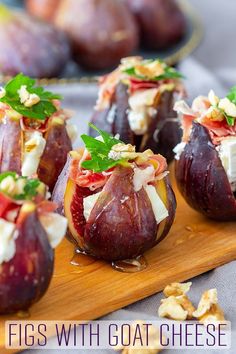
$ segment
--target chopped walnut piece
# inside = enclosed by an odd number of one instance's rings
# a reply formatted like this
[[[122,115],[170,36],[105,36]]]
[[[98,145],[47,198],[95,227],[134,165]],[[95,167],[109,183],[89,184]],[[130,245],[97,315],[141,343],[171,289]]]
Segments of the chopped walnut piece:
[[[195,310],[195,308],[192,303],[187,296],[187,295],[183,294],[185,295],[182,295],[177,297],[176,296],[177,300],[182,307],[182,308],[188,312],[187,319],[188,320],[192,319],[193,317],[193,313]]]
[[[173,296],[180,296],[185,294],[190,290],[192,283],[193,282],[181,283],[177,283],[175,282],[168,285],[164,288],[163,292],[166,297]]]
[[[121,62],[120,69],[123,70],[127,69],[133,66],[139,65],[142,61],[142,57],[138,56],[129,56],[131,57],[126,57],[121,59]]]
[[[135,146],[134,146],[130,144],[127,144],[119,143],[115,145],[112,148],[113,151],[118,152],[135,152]]]
[[[145,65],[137,65],[135,66],[135,70],[136,74],[147,77],[147,78],[152,79],[161,75],[164,74],[165,71],[163,63],[162,63],[158,61],[154,61],[150,63],[146,63]]]
[[[211,306],[218,303],[217,290],[218,289],[211,289],[209,290],[208,290],[203,293],[199,303],[197,309],[193,314],[194,317],[199,318],[205,314],[206,312],[210,310]]]
[[[19,96],[20,100],[21,103],[25,105],[24,106],[29,108],[36,104],[40,102],[40,97],[36,94],[28,92],[26,85],[22,85],[18,91]]]
[[[208,323],[214,324],[218,322],[225,322],[224,312],[223,311],[218,304],[213,304],[210,309],[211,310],[207,311],[204,315],[199,318],[198,317],[199,322],[204,324],[205,325],[210,324]]]
[[[211,120],[214,121],[223,121],[225,119],[224,115],[221,110],[220,111],[217,107],[211,106],[206,112],[206,117]],[[203,122],[204,122],[204,117],[199,118],[200,121]]]
[[[205,325],[209,323],[213,323],[221,321],[225,321],[224,313],[218,304],[217,289],[211,289],[203,293],[198,306],[197,310],[193,312],[193,316],[197,318],[199,322],[204,324]]]
[[[160,343],[160,339],[159,332],[154,326],[149,326],[148,329],[148,347],[144,345],[142,348],[140,345],[134,346],[125,347],[123,346],[118,346],[113,349],[117,350],[122,350],[122,354],[157,354],[163,349]],[[138,325],[140,326],[140,330],[142,338],[146,338],[147,334],[147,330],[145,324],[145,322],[141,321],[135,321],[131,326],[131,330],[130,332],[127,328],[127,332],[123,332],[123,342],[128,342],[129,336],[130,334],[131,338],[133,337],[135,333]]]
[[[184,309],[182,305],[181,304],[181,300],[174,296],[170,296],[170,297],[161,300],[161,304],[158,310],[158,313],[159,317],[164,317],[175,320],[186,320],[188,316],[188,311]]]

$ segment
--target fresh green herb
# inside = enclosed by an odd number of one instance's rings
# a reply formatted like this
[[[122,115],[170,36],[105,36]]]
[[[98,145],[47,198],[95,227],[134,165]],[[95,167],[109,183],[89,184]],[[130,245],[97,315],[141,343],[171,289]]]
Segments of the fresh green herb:
[[[172,67],[169,66],[161,60],[157,59],[159,60],[145,60],[140,64],[144,66],[152,62],[156,61],[162,64],[163,65],[164,73],[158,76],[155,76],[150,79],[150,77],[144,76],[136,73],[136,71],[135,66],[125,69],[124,72],[128,74],[130,76],[132,76],[142,80],[151,80],[156,81],[168,79],[173,79],[184,78],[184,76],[178,71]]]
[[[230,91],[227,96],[227,97],[232,103],[236,104],[236,86],[232,87]]]
[[[61,96],[44,90],[44,88],[35,86],[36,81],[20,73],[8,82],[5,87],[6,94],[0,99],[0,101],[7,104],[14,110],[26,117],[34,119],[43,120],[55,113],[57,109],[53,104],[52,100],[57,99],[61,99]],[[19,92],[18,92],[22,86],[26,86],[27,91],[31,94],[35,94],[39,96],[41,101],[31,107],[27,107],[20,101]]]
[[[89,124],[91,128],[97,131],[100,135],[102,139],[98,141],[98,138],[94,138],[84,134],[81,137],[87,149],[91,155],[91,160],[84,161],[82,164],[82,167],[95,172],[100,172],[105,171],[115,166],[124,160],[113,160],[108,157],[109,153],[114,145],[121,143],[123,142],[113,137],[106,132],[97,128],[97,127],[92,124]]]
[[[26,181],[26,183],[24,187],[24,191],[22,194],[14,195],[14,197],[13,198],[17,200],[31,200],[38,194],[38,190],[37,190],[41,183],[38,179],[25,179]]]
[[[236,86],[235,86],[233,87],[232,87],[230,91],[226,97],[233,103],[236,105]],[[230,126],[234,126],[235,122],[235,118],[230,116],[229,116],[224,112],[225,117],[228,125]]]
[[[0,183],[6,178],[9,176],[12,176],[15,180],[17,176],[18,175],[14,172],[3,172],[5,173],[1,173],[0,176]]]
[[[230,126],[234,126],[235,120],[236,119],[230,116],[228,116],[224,111],[224,115],[228,125]]]
[[[5,172],[1,174],[0,175],[0,183],[5,179],[10,176],[13,177],[14,181],[16,182],[22,180],[26,183],[25,184],[23,188],[23,193],[11,195],[9,196],[16,200],[32,200],[38,193],[38,187],[40,186],[41,182],[37,179],[30,179],[26,177],[23,177],[19,176],[14,172]]]

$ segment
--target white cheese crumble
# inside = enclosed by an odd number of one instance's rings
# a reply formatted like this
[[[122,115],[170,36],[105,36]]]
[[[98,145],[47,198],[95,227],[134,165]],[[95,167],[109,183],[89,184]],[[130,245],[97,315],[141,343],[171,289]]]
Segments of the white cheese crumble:
[[[86,220],[87,222],[88,220],[90,215],[93,208],[99,197],[101,193],[102,192],[98,192],[98,193],[91,195],[83,199],[84,216]]]
[[[40,161],[40,159],[44,151],[46,145],[46,141],[43,137],[42,133],[37,131],[33,131],[35,132],[25,132],[25,140],[23,156],[22,169],[21,167],[22,176],[32,176],[32,175],[37,173],[37,171]]]
[[[76,140],[76,139],[78,135],[78,130],[76,125],[72,124],[66,124],[66,127],[67,133],[72,143],[73,142]]]
[[[186,144],[185,142],[182,142],[175,146],[174,150],[173,148],[173,152],[175,153],[175,159],[178,160],[179,160],[181,155],[185,148]]]
[[[6,90],[2,87],[0,87],[0,98],[3,98],[6,94]]]
[[[108,116],[107,114],[107,118],[106,118],[108,123],[113,124],[115,118],[116,108],[117,110],[117,105],[115,104],[113,104],[109,111]]]
[[[236,190],[236,138],[234,137],[228,137],[230,138],[225,138],[221,143],[219,147],[217,147],[222,164],[225,170],[229,180],[233,192],[235,192]]]
[[[122,154],[121,152],[117,152],[112,150],[111,149],[108,155],[109,158],[115,161],[117,161],[121,159],[122,158]]]
[[[26,85],[22,85],[18,91],[19,96],[20,100],[21,103],[26,107],[31,107],[36,104],[40,102],[40,97],[36,94],[32,94],[27,90],[27,86]]]
[[[148,119],[157,111],[150,109],[154,106],[155,99],[158,93],[158,89],[154,88],[154,89],[145,90],[141,90],[137,92],[130,96],[129,101],[129,105],[130,109],[128,113],[128,119],[131,130],[137,135],[142,135],[146,133],[148,129]]]
[[[141,169],[136,167],[134,168],[133,183],[135,192],[137,192],[142,189],[142,187],[148,184],[149,182],[154,180],[155,176],[155,170],[153,166],[151,165],[145,169]]]
[[[236,105],[232,102],[226,97],[226,98],[221,99],[219,102],[219,103],[218,107],[223,110],[224,110],[225,113],[230,116],[235,118],[236,116]]]
[[[143,108],[138,111],[139,112],[130,110],[128,114],[128,118],[130,129],[137,135],[142,135],[146,133],[148,128],[148,122],[146,110],[147,109]]]
[[[59,244],[65,235],[66,233],[68,222],[66,218],[58,214],[54,213],[46,213],[39,216],[40,221],[47,234],[49,241],[50,244],[52,248],[56,248]]]
[[[159,196],[157,192],[155,187],[151,185],[147,185],[145,188],[145,192],[146,191],[152,206],[153,211],[157,224],[158,224],[162,221],[169,216],[168,210]]]
[[[15,224],[13,223],[8,222],[0,217],[0,233],[1,237],[0,256],[0,265],[1,263],[10,261],[14,256],[16,251],[15,240],[16,236],[15,229]]]

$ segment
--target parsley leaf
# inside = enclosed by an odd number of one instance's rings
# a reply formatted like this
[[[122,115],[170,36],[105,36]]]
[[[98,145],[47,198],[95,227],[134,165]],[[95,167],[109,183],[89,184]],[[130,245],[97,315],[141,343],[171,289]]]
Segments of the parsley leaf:
[[[224,111],[224,115],[228,125],[230,126],[234,126],[235,120],[235,118],[230,116],[228,116]]]
[[[16,172],[4,172],[0,174],[0,183],[6,178],[9,176],[11,176],[15,179],[17,175]]]
[[[95,172],[102,172],[107,170],[115,166],[123,161],[123,159],[117,160],[110,159],[108,156],[113,146],[123,142],[119,140],[110,135],[106,132],[97,128],[97,127],[90,123],[89,126],[98,132],[103,140],[103,141],[99,140],[90,136],[83,134],[81,137],[87,149],[91,155],[91,160],[87,160],[82,163],[82,167],[89,170],[93,170]]]
[[[155,60],[145,60],[140,64],[144,66],[153,62],[156,61],[162,64],[163,65],[164,73],[158,76],[154,76],[151,78],[144,75],[139,75],[141,74],[136,73],[135,66],[124,69],[123,72],[124,72],[130,76],[132,76],[142,80],[149,80],[156,81],[168,79],[173,79],[184,78],[184,76],[178,71],[174,68],[169,66],[163,61],[159,59]]]
[[[35,80],[20,73],[8,82],[5,87],[6,94],[1,98],[0,97],[0,102],[6,103],[14,110],[21,114],[25,117],[33,119],[44,120],[51,115],[57,111],[57,109],[54,105],[52,101],[54,99],[61,99],[61,96],[44,90],[44,88],[35,86],[36,81]],[[20,90],[21,86],[26,86],[27,91],[31,94],[35,94],[39,96],[41,101],[31,107],[27,107],[22,103],[21,103],[18,91]]]
[[[236,105],[236,86],[235,86],[231,88],[230,91],[226,97],[233,103]],[[228,125],[230,126],[234,126],[235,122],[235,118],[228,115],[224,112],[223,113],[224,115]]]
[[[38,193],[38,191],[37,190],[41,183],[38,179],[26,179],[26,183],[24,187],[24,193],[16,195],[14,195],[14,199],[19,200],[32,200]]]
[[[236,86],[232,87],[230,91],[227,96],[227,97],[232,103],[236,104]]]
[[[0,183],[5,179],[10,176],[13,177],[13,178],[16,183],[19,181],[24,181],[23,190],[23,192],[19,194],[10,194],[9,196],[15,200],[31,200],[39,193],[37,188],[41,185],[42,181],[41,183],[38,179],[30,179],[26,177],[23,177],[19,176],[14,172],[5,172],[1,174],[0,175]],[[9,194],[4,191],[5,190],[0,190],[4,193]]]

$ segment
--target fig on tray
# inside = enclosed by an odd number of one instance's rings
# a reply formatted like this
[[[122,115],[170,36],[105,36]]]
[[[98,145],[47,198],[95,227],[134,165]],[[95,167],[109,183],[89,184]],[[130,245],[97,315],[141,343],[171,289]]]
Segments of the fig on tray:
[[[20,177],[14,172],[7,172],[0,175],[0,232],[1,236],[0,259],[0,314],[12,313],[21,310],[26,310],[43,296],[49,285],[52,276],[54,264],[54,253],[53,249],[58,245],[66,233],[67,225],[67,220],[62,216],[54,213],[56,206],[53,202],[49,202],[47,199],[50,195],[46,186],[37,179],[30,179],[26,177]]]
[[[158,50],[172,46],[181,40],[185,34],[187,29],[187,22],[184,14],[177,1],[173,0],[125,0],[136,19],[140,30],[141,40],[142,46],[150,50]]]
[[[60,96],[44,90],[42,87],[35,87],[35,81],[22,74],[19,74],[7,83],[5,88],[0,88],[0,173],[11,170],[16,171],[19,175],[28,176],[28,177],[37,175],[41,181],[48,185],[50,190],[52,190],[62,169],[66,161],[68,152],[72,150],[72,141],[76,135],[76,130],[74,126],[68,123],[69,113],[60,107]]]
[[[119,134],[122,141],[135,145],[138,151],[144,151],[148,148],[163,155],[167,158],[168,162],[172,160],[174,156],[173,151],[174,146],[181,140],[181,131],[176,112],[172,111],[176,96],[181,97],[184,93],[184,89],[181,81],[182,75],[176,70],[168,66],[161,60],[144,60],[139,57],[122,58],[121,64],[116,70],[106,76],[101,78],[98,98],[94,113],[92,117],[92,123],[114,135]],[[90,134],[94,136],[94,132],[90,128]]]
[[[0,9],[0,70],[1,74],[13,76],[21,72],[27,75],[37,78],[50,78],[58,76],[65,68],[70,58],[70,44],[68,38],[63,32],[52,25],[39,20],[33,16],[26,13],[22,10],[9,9],[0,2]]]
[[[191,108],[183,101],[177,102],[175,106],[176,111],[181,115],[184,134],[183,135],[183,141],[174,149],[176,154],[176,177],[178,186],[182,194],[186,200],[194,209],[211,218],[222,221],[236,221],[236,87],[234,87],[225,98],[221,99],[211,90],[208,97],[200,96],[194,100]]]
[[[90,70],[102,70],[116,66],[121,58],[130,54],[137,48],[138,42],[138,31],[135,20],[129,9],[123,1],[117,0],[81,0],[79,1],[69,0],[58,1],[54,17],[54,24],[60,29],[66,32],[72,44],[73,56],[74,60],[83,67]]]
[[[96,138],[85,135],[81,136],[87,149],[70,152],[68,161],[55,187],[52,198],[60,207],[58,211],[64,213],[68,220],[69,232],[70,239],[74,242],[80,250],[96,257],[109,261],[131,259],[140,255],[157,244],[167,235],[174,220],[176,204],[175,197],[169,182],[166,159],[162,156],[154,154],[151,150],[147,150],[142,153],[135,152],[135,147],[130,144],[125,144],[117,138],[91,125],[100,135]]]

